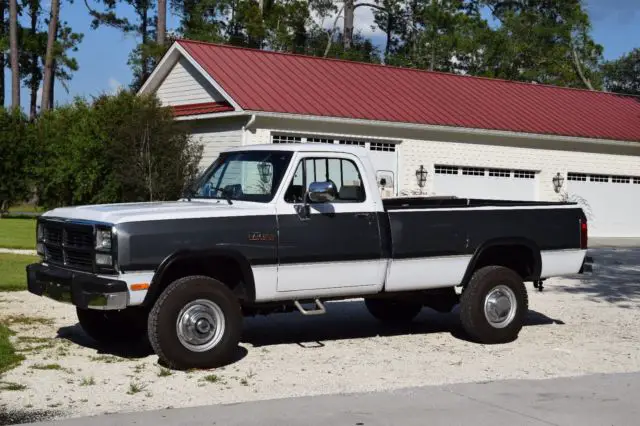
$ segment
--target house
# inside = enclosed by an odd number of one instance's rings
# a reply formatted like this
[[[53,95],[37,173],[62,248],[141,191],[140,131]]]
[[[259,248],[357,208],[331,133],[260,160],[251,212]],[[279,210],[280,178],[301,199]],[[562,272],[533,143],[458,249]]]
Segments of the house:
[[[419,194],[521,200],[574,200],[582,204],[590,219],[590,235],[604,237],[640,237],[640,98],[613,94],[352,62],[255,50],[184,40],[173,43],[140,92],[155,92],[164,104],[173,108],[177,119],[188,122],[193,133],[204,145],[203,167],[211,163],[222,149],[234,146],[267,143],[325,143],[355,145],[370,151],[383,196]]]

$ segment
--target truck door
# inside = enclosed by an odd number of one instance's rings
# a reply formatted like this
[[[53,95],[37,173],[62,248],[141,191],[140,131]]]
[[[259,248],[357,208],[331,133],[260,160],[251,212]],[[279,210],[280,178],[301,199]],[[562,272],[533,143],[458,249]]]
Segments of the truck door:
[[[365,290],[369,287],[382,288],[387,265],[382,252],[377,211],[383,211],[382,206],[376,204],[377,197],[376,188],[369,187],[368,180],[363,179],[364,174],[358,158],[347,154],[331,153],[303,153],[298,159],[294,174],[285,184],[285,192],[277,203],[279,234],[278,255],[279,259],[277,292],[308,291],[323,289],[346,289],[358,286]],[[309,216],[301,215],[298,210],[304,205],[305,194],[311,183],[332,181],[337,189],[337,198],[331,202],[309,204]]]

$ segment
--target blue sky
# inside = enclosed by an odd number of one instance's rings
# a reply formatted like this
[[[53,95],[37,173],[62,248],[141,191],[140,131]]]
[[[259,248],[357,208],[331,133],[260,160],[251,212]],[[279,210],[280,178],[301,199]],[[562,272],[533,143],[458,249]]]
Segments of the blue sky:
[[[131,72],[127,63],[128,55],[137,42],[133,36],[125,36],[117,30],[105,27],[93,31],[90,27],[90,20],[83,0],[77,0],[70,4],[68,0],[62,0],[61,17],[77,32],[84,33],[84,39],[75,55],[80,66],[69,86],[70,90],[67,94],[60,85],[56,84],[56,103],[67,103],[75,96],[89,97],[116,90],[119,85],[128,85],[131,79]],[[593,38],[605,47],[604,54],[606,59],[614,59],[636,47],[640,47],[640,0],[585,0],[593,25]],[[356,13],[356,27],[366,29],[372,24],[372,15],[362,7]],[[6,71],[7,104],[10,102],[10,71]],[[177,27],[177,17],[169,16],[168,29]],[[132,10],[124,5],[119,13],[131,17]],[[372,31],[370,35],[376,40],[384,41],[383,35]],[[28,93],[23,89],[22,102],[25,107],[28,103]]]

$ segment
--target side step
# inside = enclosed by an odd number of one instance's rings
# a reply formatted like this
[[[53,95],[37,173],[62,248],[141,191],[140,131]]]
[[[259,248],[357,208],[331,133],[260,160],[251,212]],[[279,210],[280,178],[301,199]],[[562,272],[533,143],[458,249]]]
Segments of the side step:
[[[315,299],[314,303],[316,304],[317,309],[313,310],[305,310],[301,304],[296,299],[294,302],[295,307],[300,311],[300,313],[306,316],[319,315],[325,314],[326,313],[326,309],[324,305],[319,299]]]

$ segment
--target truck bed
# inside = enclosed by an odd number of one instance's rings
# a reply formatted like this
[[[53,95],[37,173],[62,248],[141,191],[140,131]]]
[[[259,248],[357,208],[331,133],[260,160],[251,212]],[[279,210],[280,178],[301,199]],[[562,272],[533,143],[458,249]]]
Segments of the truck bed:
[[[576,203],[566,202],[519,201],[511,200],[474,199],[442,196],[444,197],[414,197],[394,198],[382,199],[385,210],[418,209],[458,208],[471,207],[520,207],[553,206],[565,206],[576,205]]]

